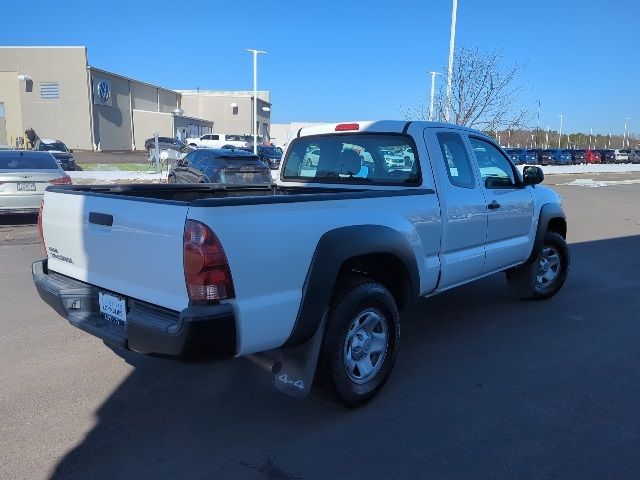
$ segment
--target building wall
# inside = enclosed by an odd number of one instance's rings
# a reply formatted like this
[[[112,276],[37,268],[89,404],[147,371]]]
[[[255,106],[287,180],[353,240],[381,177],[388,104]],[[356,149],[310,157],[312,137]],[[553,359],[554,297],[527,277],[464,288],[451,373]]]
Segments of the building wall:
[[[154,131],[158,131],[161,136],[174,136],[171,112],[176,109],[179,103],[180,94],[91,67],[92,85],[103,79],[108,80],[111,86],[111,105],[101,105],[92,100],[93,104],[94,137],[101,150],[128,150],[135,149],[139,150],[144,148],[144,140],[151,137]],[[93,88],[91,94],[96,94]]]
[[[95,85],[102,79],[106,80],[110,83],[111,91],[111,105],[98,105],[93,99],[93,119],[94,141],[100,150],[132,150],[132,117],[130,99],[130,82],[126,79],[100,71],[91,70],[92,93],[96,91]]]
[[[271,140],[278,145],[282,145],[290,142],[294,138],[295,138],[300,128],[312,126],[321,124],[321,122],[290,122],[292,123],[280,124],[271,124]]]
[[[133,118],[135,127],[134,132],[134,138],[136,149],[140,150],[144,148],[144,143],[146,139],[153,137],[153,132],[157,130],[158,136],[169,137],[174,137],[173,120],[173,115],[169,113],[153,112],[138,110],[133,109]]]
[[[131,87],[133,98],[133,109],[156,112],[158,105],[157,90],[158,89],[151,86],[135,82],[132,82]]]
[[[4,105],[5,116],[4,129],[0,129],[0,133],[5,139],[4,143],[15,146],[15,139],[19,136],[24,137],[24,128],[22,128],[22,121],[19,89],[20,85],[17,79],[17,73],[14,71],[0,71],[0,100]],[[2,49],[0,49],[0,62],[3,60]],[[7,67],[0,63],[0,70]]]
[[[214,133],[237,134],[252,134],[252,97],[244,95],[240,96],[204,94],[187,94],[183,93],[181,105],[186,115],[211,120],[215,123]],[[263,125],[270,125],[270,112],[261,111],[263,106],[270,107],[270,104],[258,98],[258,120],[260,124],[259,133],[263,133]]]
[[[91,149],[91,131],[89,121],[89,102],[86,65],[87,65],[86,47],[1,47],[0,52],[0,102],[5,102],[7,136],[14,145],[16,136],[24,136],[25,128],[32,127],[41,138],[53,138],[63,140],[70,148]],[[41,87],[43,82],[53,82],[58,84],[59,98],[42,98]],[[17,74],[26,74],[31,76],[32,82],[17,81]]]

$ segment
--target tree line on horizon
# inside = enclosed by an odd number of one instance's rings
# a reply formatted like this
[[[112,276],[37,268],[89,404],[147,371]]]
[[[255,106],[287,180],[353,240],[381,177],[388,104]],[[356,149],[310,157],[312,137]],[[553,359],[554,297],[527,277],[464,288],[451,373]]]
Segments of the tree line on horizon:
[[[640,140],[638,136],[630,133],[626,136],[615,134],[593,134],[580,132],[568,133],[563,131],[561,139],[557,130],[548,131],[532,127],[534,117],[533,109],[523,104],[524,86],[517,84],[517,78],[526,66],[526,62],[509,66],[503,61],[503,53],[495,50],[489,53],[483,53],[476,47],[470,47],[462,45],[456,52],[454,56],[450,106],[447,106],[446,80],[441,83],[434,95],[432,121],[446,121],[447,107],[449,112],[448,122],[482,130],[494,137],[503,146],[534,148],[574,148],[612,149],[640,148]],[[406,120],[430,120],[430,99],[416,105],[400,106],[400,112]],[[442,72],[447,72],[447,66],[443,66]]]

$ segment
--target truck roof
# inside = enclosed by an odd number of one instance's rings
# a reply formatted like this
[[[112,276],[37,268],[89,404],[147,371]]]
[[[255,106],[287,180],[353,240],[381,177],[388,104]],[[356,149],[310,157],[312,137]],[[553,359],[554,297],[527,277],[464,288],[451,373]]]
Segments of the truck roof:
[[[346,133],[363,132],[382,132],[401,133],[405,131],[409,124],[419,123],[426,128],[442,128],[463,130],[486,136],[484,132],[467,127],[441,122],[394,120],[379,120],[377,121],[365,120],[363,121],[353,121],[315,125],[301,128],[297,133],[297,137],[335,133],[338,132]],[[343,130],[336,128],[340,125]]]

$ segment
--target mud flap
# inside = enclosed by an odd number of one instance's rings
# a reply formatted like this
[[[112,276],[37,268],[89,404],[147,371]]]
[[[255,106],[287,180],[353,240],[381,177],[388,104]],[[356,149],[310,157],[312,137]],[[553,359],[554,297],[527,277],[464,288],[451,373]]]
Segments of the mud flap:
[[[506,272],[506,276],[511,294],[517,298],[524,299],[528,299],[533,297],[535,292],[535,285],[538,262],[536,256],[536,261],[511,269]]]
[[[320,324],[316,332],[312,338],[303,344],[296,346],[279,349],[270,353],[270,356],[282,364],[282,368],[278,374],[274,376],[274,381],[276,389],[288,395],[303,398],[308,396],[311,390],[312,385],[326,324],[327,314],[326,310]]]

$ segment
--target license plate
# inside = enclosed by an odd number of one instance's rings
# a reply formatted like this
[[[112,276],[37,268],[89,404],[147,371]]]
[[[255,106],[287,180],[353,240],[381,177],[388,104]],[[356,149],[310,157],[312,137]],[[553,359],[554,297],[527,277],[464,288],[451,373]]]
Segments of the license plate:
[[[17,185],[17,191],[36,191],[36,184],[33,182],[18,182]]]
[[[116,296],[105,292],[99,292],[99,308],[101,317],[114,323],[121,326],[126,326],[126,303],[125,299]]]

